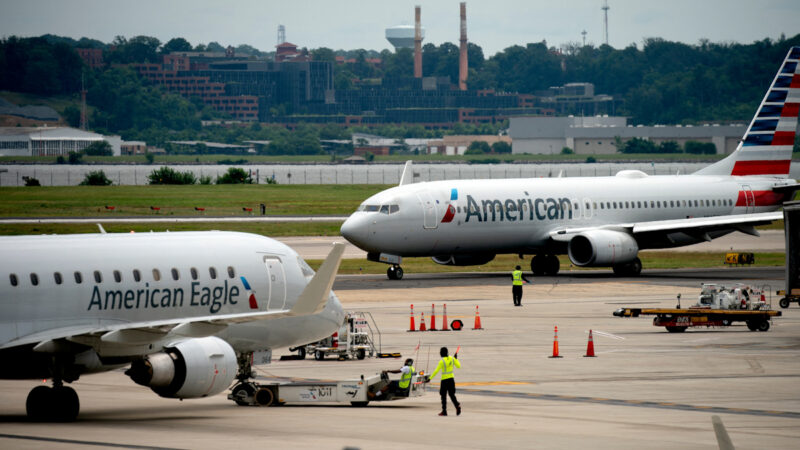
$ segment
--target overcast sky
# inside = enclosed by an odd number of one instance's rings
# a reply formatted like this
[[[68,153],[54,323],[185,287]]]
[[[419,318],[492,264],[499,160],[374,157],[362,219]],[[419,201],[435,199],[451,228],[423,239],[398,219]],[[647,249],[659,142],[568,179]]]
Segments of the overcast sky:
[[[236,0],[0,0],[0,36],[37,36],[48,33],[76,38],[89,37],[108,43],[118,35],[129,37],[140,35],[153,36],[164,42],[174,37],[183,37],[193,45],[217,40],[222,46],[248,44],[266,52],[275,49],[278,24],[285,25],[287,40],[301,47],[343,49],[381,49],[392,48],[384,36],[386,27],[414,23],[414,5],[422,6],[422,24],[426,31],[425,43],[459,42],[459,0]],[[609,44],[618,49],[634,43],[641,47],[644,37],[656,37],[693,44],[704,38],[717,42],[751,43],[768,37],[778,39],[782,32],[788,37],[800,33],[800,0],[608,0]],[[581,31],[587,30],[586,42],[598,45],[603,42],[603,21],[602,0],[472,0],[467,2],[468,40],[481,46],[487,57],[511,45],[545,41],[551,46],[582,41]]]

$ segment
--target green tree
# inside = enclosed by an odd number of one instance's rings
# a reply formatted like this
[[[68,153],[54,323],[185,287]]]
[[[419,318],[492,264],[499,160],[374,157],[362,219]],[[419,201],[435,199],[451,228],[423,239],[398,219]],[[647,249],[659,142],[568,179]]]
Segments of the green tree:
[[[674,141],[664,141],[659,144],[657,152],[662,153],[671,154],[682,153],[682,149],[678,143]]]
[[[112,181],[107,178],[106,174],[101,170],[96,171],[92,171],[86,174],[83,181],[79,184],[86,186],[107,186],[112,184]]]
[[[483,141],[473,141],[469,145],[465,154],[483,154],[491,152],[491,147],[487,142]]]
[[[707,142],[687,141],[684,147],[685,152],[691,154],[716,154],[716,147],[713,143]]]
[[[250,172],[245,170],[241,168],[234,167],[230,167],[225,174],[217,178],[216,183],[219,184],[252,184],[253,182]]]
[[[192,47],[190,43],[184,38],[178,37],[170,40],[163,45],[161,49],[161,54],[168,54],[174,52],[187,52],[192,51]]]
[[[656,152],[657,148],[655,144],[651,141],[640,138],[634,138],[626,142],[622,150],[617,150],[627,154],[651,154]]]
[[[83,153],[88,156],[113,156],[113,151],[111,146],[105,139],[100,141],[96,141],[91,144],[83,150]]]
[[[563,147],[560,153],[563,155],[567,155],[574,154],[574,150],[569,147]]]
[[[510,154],[512,151],[512,145],[504,141],[499,141],[491,144],[491,152],[499,154]]]
[[[69,164],[81,164],[82,162],[82,158],[83,154],[79,152],[70,151],[69,153],[68,151],[68,160]]]
[[[69,126],[76,128],[80,126],[80,118],[81,114],[80,110],[77,106],[70,104],[65,107],[62,113],[62,116]]]
[[[189,185],[197,183],[197,178],[191,171],[181,172],[177,171],[169,167],[165,166],[154,170],[148,175],[148,183],[152,185]]]
[[[335,62],[335,53],[329,48],[323,47],[311,50],[311,56],[314,61]]]

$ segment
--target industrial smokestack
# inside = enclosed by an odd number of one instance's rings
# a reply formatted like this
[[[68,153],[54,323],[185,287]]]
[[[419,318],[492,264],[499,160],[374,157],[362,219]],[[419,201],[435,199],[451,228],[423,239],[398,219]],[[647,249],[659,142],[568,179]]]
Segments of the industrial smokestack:
[[[467,78],[468,63],[467,48],[466,16],[466,2],[460,2],[460,47],[459,70],[459,90],[466,90],[467,88],[466,82]]]
[[[421,8],[418,4],[415,8],[415,23],[414,46],[414,78],[422,78],[422,61],[421,44],[422,40],[421,25]]]

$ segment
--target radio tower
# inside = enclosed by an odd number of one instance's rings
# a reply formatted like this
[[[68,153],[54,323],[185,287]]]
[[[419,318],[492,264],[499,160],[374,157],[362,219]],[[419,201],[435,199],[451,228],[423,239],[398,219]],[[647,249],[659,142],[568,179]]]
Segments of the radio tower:
[[[286,41],[285,29],[284,25],[280,25],[278,26],[277,39],[277,45],[279,45],[285,43]]]
[[[608,4],[607,0],[604,0],[604,3],[601,9],[604,11],[604,31],[605,45],[609,45],[608,34],[608,11],[610,8]]]

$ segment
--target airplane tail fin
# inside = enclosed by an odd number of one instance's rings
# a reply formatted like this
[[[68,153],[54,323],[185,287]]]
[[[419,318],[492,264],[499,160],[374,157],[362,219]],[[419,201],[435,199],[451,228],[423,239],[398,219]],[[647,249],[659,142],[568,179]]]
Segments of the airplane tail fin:
[[[798,111],[800,107],[800,47],[791,47],[786,57],[735,152],[726,158],[694,173],[698,175],[731,175],[736,176],[759,175],[768,175],[780,177],[788,177],[791,164],[792,152],[798,121]]]
[[[412,161],[410,160],[405,163],[405,165],[401,177],[399,184],[401,186],[413,183],[413,174]]]

